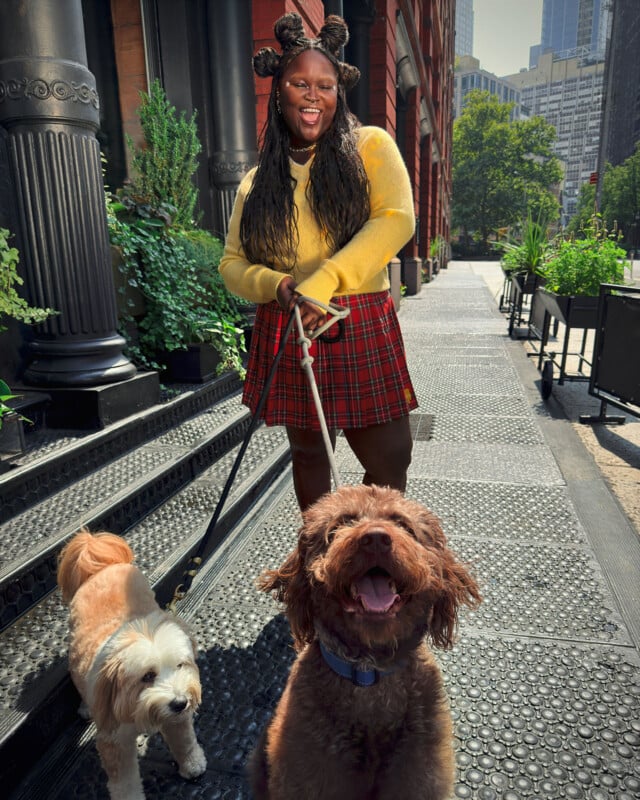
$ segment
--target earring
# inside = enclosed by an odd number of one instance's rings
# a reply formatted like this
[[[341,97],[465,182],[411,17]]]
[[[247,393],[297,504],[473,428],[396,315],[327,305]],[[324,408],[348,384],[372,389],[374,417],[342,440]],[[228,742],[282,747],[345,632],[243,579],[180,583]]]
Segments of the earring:
[[[279,89],[276,93],[276,101],[275,99],[277,113],[281,116],[282,112],[280,104],[280,96]]]

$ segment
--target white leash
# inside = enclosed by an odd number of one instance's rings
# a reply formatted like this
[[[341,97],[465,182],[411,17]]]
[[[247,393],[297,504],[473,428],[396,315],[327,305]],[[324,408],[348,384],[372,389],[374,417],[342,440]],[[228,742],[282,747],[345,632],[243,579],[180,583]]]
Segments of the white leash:
[[[296,322],[298,330],[298,344],[303,348],[303,356],[300,363],[308,378],[321,429],[334,482],[336,488],[342,484],[340,479],[319,393],[312,367],[314,359],[309,353],[309,348],[313,340],[319,337],[335,323],[345,319],[350,314],[350,309],[332,304],[325,304],[313,298],[301,296],[298,301],[305,301],[324,309],[331,317],[322,326],[310,333],[306,332],[303,328],[299,304],[295,305]]]

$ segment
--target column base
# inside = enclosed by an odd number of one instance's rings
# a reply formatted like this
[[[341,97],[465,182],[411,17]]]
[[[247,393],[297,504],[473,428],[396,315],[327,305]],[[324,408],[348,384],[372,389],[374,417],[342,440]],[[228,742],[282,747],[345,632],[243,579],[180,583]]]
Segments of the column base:
[[[51,428],[90,429],[100,429],[146,409],[158,403],[160,399],[160,389],[159,376],[157,372],[138,373],[132,378],[114,383],[91,387],[71,388],[49,388],[47,392],[51,398],[51,403],[46,412],[46,425]]]

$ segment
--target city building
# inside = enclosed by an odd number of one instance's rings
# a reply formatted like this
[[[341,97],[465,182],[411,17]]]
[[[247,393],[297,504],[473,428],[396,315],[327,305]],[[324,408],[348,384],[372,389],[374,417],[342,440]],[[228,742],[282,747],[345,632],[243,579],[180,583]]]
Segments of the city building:
[[[474,20],[473,0],[457,0],[456,5],[455,28],[455,55],[460,56],[473,55],[473,42]]]
[[[575,212],[578,193],[582,184],[589,181],[591,175],[596,169],[599,147],[604,75],[604,62],[578,58],[561,59],[548,52],[540,57],[537,67],[504,78],[519,90],[522,106],[527,107],[531,116],[541,116],[556,128],[557,140],[554,146],[555,153],[564,163],[566,168],[562,203],[562,224],[566,224]]]
[[[590,58],[594,60],[603,60],[604,56],[609,15],[609,0],[544,0],[542,15],[541,42],[530,49],[529,67],[533,69],[541,55],[551,52],[558,58]]]
[[[454,77],[454,119],[459,116],[465,103],[465,96],[474,89],[486,91],[495,96],[503,103],[511,102],[515,104],[511,114],[512,119],[522,118],[524,112],[521,106],[521,92],[508,77],[500,78],[494,74],[482,69],[479,60],[471,56],[461,56],[456,59],[456,65]]]
[[[605,63],[603,112],[598,163],[598,171],[601,176],[606,164],[619,165],[632,155],[640,138],[640,43],[640,11],[637,0],[614,0],[610,35],[607,46]]]
[[[407,165],[414,192],[417,224],[415,236],[388,265],[399,301],[401,269],[419,273],[435,238],[449,239],[450,213],[455,0],[228,0],[32,0],[26,16],[19,0],[0,2],[0,31],[13,31],[0,39],[0,225],[15,233],[26,299],[33,305],[58,309],[61,313],[28,331],[16,325],[0,335],[0,373],[4,380],[37,386],[91,389],[138,379],[135,368],[123,354],[124,339],[116,334],[117,309],[105,213],[101,153],[106,154],[106,184],[115,190],[126,180],[131,165],[125,137],[140,145],[139,95],[157,78],[177,112],[196,113],[202,149],[196,177],[202,226],[224,238],[238,183],[257,160],[258,139],[265,119],[269,81],[254,77],[250,56],[261,46],[274,44],[273,22],[285,12],[298,11],[310,36],[319,30],[327,14],[340,13],[349,25],[351,37],[344,56],[361,70],[362,78],[348,100],[363,123],[381,126],[395,136]],[[136,397],[129,385],[122,396]]]

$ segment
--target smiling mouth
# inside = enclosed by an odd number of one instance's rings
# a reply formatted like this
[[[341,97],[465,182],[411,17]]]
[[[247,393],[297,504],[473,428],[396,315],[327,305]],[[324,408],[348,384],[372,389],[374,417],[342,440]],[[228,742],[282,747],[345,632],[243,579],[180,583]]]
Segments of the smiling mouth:
[[[376,567],[366,573],[352,582],[350,588],[350,602],[346,603],[344,607],[347,612],[359,614],[374,615],[380,618],[394,617],[403,605],[404,601],[398,592],[395,582],[390,574],[383,569]]]
[[[321,113],[320,109],[313,107],[306,107],[301,109],[300,110],[300,115],[304,124],[313,125],[317,124]]]

